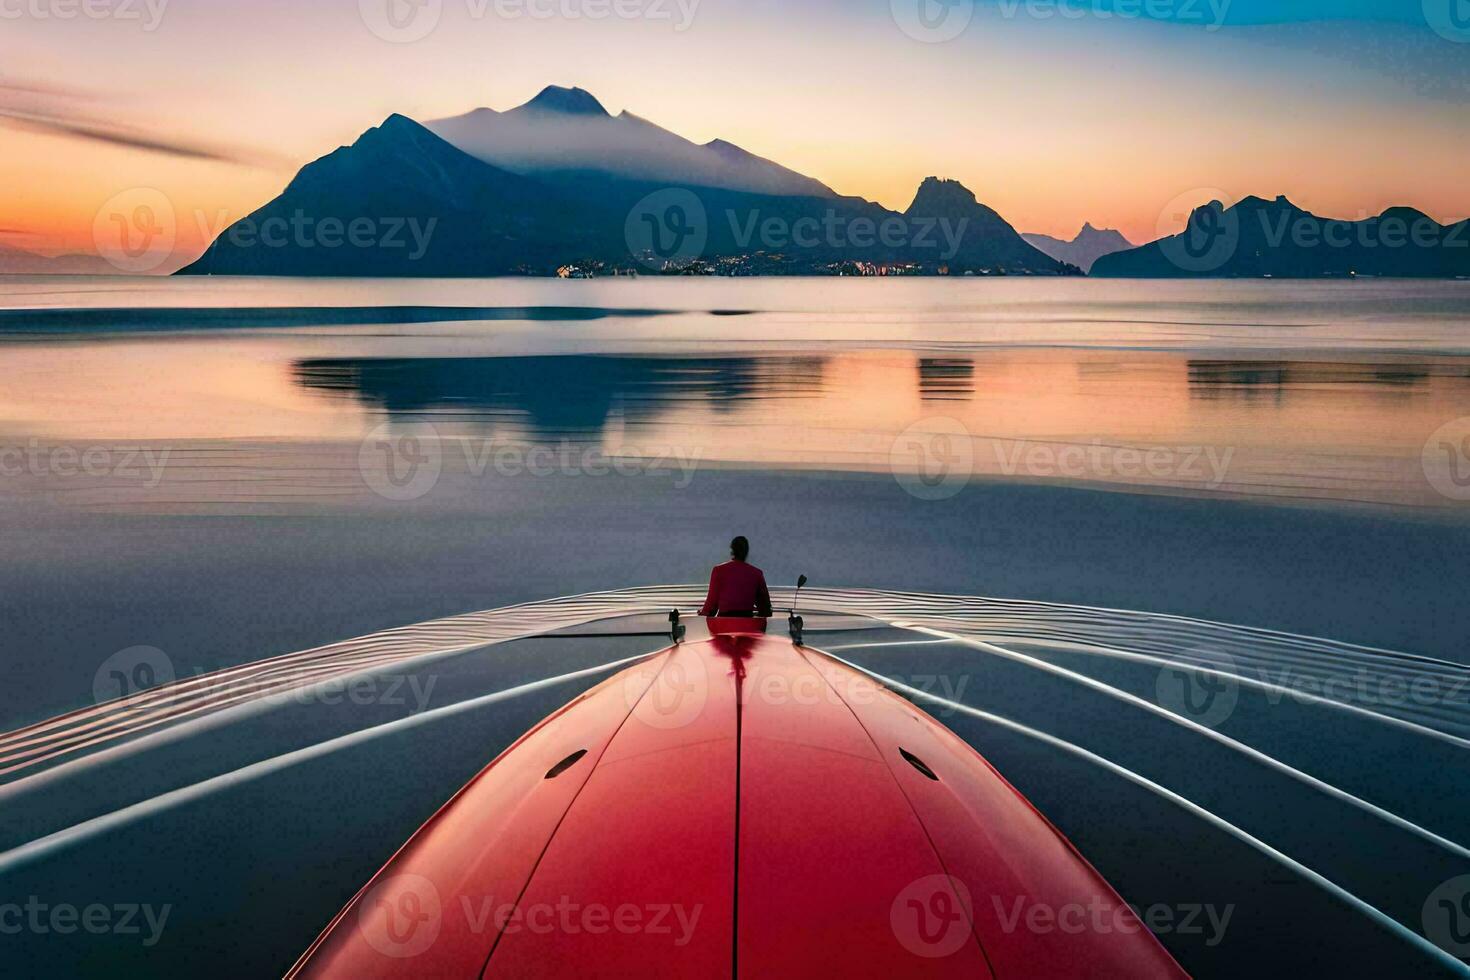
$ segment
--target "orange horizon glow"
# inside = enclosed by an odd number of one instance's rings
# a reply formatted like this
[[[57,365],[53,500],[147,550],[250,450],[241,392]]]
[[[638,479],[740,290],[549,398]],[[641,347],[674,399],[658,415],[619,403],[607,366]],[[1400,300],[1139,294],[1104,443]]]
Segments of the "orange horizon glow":
[[[1447,224],[1470,217],[1470,184],[1462,179],[1470,138],[1463,104],[1449,96],[1425,97],[1411,83],[1308,48],[1292,49],[1269,28],[1227,29],[1208,34],[1161,24],[1000,21],[949,45],[924,45],[902,35],[886,17],[855,18],[842,35],[814,44],[812,30],[832,26],[815,10],[793,11],[787,20],[710,5],[686,34],[651,24],[525,21],[448,25],[420,44],[388,45],[368,34],[353,11],[291,8],[288,36],[268,3],[253,9],[178,9],[152,34],[120,34],[118,25],[20,22],[0,46],[10,78],[54,85],[77,62],[106,64],[121,95],[88,95],[89,111],[191,144],[244,146],[257,155],[251,164],[194,158],[6,127],[0,165],[0,244],[48,254],[96,252],[92,229],[100,207],[116,194],[136,188],[157,188],[179,213],[178,263],[195,257],[225,222],[240,219],[277,195],[299,167],[348,143],[395,111],[425,122],[488,105],[503,110],[525,102],[546,84],[577,85],[597,95],[612,113],[627,109],[698,143],[720,137],[851,194],[902,211],[928,176],[956,178],[1021,231],[1071,239],[1085,223],[1118,230],[1138,245],[1181,229],[1188,205],[1281,195],[1323,217],[1362,219],[1394,206],[1412,206]],[[333,45],[332,71],[311,68],[324,41]],[[756,54],[769,71],[750,71],[741,59]]]

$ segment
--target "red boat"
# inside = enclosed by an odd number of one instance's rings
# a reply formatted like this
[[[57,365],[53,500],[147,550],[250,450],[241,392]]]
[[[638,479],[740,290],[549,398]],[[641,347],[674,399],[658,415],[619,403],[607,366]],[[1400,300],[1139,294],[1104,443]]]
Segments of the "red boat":
[[[935,720],[870,679],[801,643],[801,619],[792,616],[792,639],[765,636],[763,620],[711,621],[711,638],[672,646],[586,693],[530,731],[441,809],[335,919],[289,974],[293,977],[363,978],[836,976],[840,977],[1175,978],[1185,974],[1123,901],[1065,838],[968,745]]]

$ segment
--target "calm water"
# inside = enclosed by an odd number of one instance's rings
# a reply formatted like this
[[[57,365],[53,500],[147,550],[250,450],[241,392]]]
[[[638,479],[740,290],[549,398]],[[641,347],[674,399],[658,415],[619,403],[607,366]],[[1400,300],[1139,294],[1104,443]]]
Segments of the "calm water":
[[[1265,628],[1465,662],[1470,441],[1470,284],[1124,283],[981,281],[312,282],[0,279],[0,503],[8,548],[0,570],[6,680],[0,687],[0,731],[94,704],[116,658],[146,650],[183,678],[453,614],[587,591],[698,580],[735,528],[752,536],[771,581],[1000,597],[1166,613],[1248,625],[1248,654]],[[591,682],[579,679],[222,787],[204,780],[421,709],[412,703],[294,704],[24,785],[0,785],[0,852],[138,802],[128,821],[5,874],[0,893],[74,904],[132,902],[173,909],[157,946],[126,936],[30,936],[3,951],[22,976],[279,975],[393,850],[490,757]],[[1194,976],[1432,975],[1423,955],[1318,887],[1171,803],[1075,758],[969,716],[943,718],[1031,798],[1134,903],[1229,905],[1234,922],[1223,942],[1173,933],[1164,939]],[[1352,890],[1413,931],[1435,886],[1470,870],[1460,857],[1136,705],[1028,665],[894,631],[822,639],[888,676],[936,678],[960,700],[1073,741],[1168,787]],[[1438,832],[1457,838],[1466,801],[1459,748],[1287,695],[1245,687],[1223,733]],[[647,651],[656,641],[527,641],[403,668],[437,709]],[[1009,643],[1151,703],[1162,698],[1156,665],[1052,645],[1030,621]],[[1467,724],[1461,695],[1408,711]],[[1306,661],[1269,661],[1271,679],[1325,669],[1316,649]],[[1168,638],[1189,656],[1214,655],[1189,628]],[[1370,650],[1363,677],[1380,689]],[[184,802],[160,795],[203,785]]]
[[[690,471],[712,466],[892,472],[923,487],[960,485],[969,477],[1262,497],[1449,506],[1470,479],[1470,422],[1470,356],[1470,283],[1098,283],[1070,281],[654,280],[585,282],[13,279],[0,283],[1,443],[47,457],[8,482],[29,495],[67,491],[74,502],[156,507],[327,504],[365,492],[358,452],[368,434],[426,437],[451,473],[551,452],[562,469],[592,458],[672,461]],[[116,455],[125,447],[148,448],[160,462],[157,478],[78,475],[51,462],[62,445]]]

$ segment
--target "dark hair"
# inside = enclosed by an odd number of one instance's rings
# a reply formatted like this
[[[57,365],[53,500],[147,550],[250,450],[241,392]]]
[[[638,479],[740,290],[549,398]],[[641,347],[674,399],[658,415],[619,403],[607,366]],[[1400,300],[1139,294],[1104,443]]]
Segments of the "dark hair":
[[[739,561],[745,561],[749,554],[750,548],[749,541],[744,536],[740,536],[733,539],[730,548],[732,556]]]

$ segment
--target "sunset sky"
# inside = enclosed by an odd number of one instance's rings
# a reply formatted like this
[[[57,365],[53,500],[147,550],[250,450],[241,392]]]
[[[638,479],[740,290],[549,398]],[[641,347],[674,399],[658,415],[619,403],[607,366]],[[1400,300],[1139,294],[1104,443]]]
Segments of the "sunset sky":
[[[1020,229],[1071,237],[1086,220],[1144,242],[1178,227],[1189,207],[1213,196],[1285,195],[1317,213],[1356,218],[1406,203],[1445,221],[1470,217],[1470,23],[1458,0],[1173,0],[1088,0],[1061,17],[1053,0],[998,0],[953,6],[929,36],[900,0],[116,0],[110,16],[87,18],[72,0],[0,0],[0,244],[49,253],[92,250],[92,222],[106,200],[137,187],[158,188],[184,216],[180,249],[198,251],[217,228],[272,198],[299,168],[398,111],[424,121],[485,105],[510,109],[551,83],[588,88],[614,113],[626,108],[699,142],[722,137],[852,193],[903,209],[926,175],[957,177]],[[384,40],[388,2],[420,40]]]

